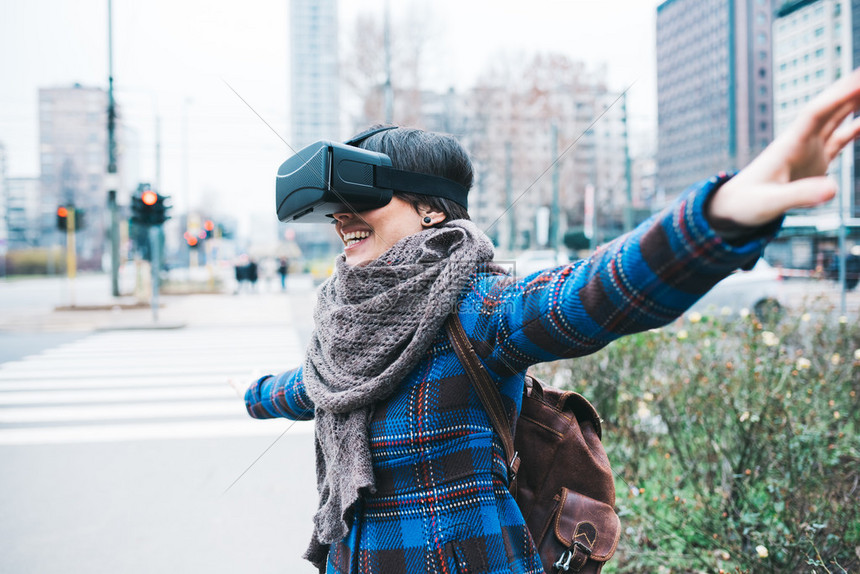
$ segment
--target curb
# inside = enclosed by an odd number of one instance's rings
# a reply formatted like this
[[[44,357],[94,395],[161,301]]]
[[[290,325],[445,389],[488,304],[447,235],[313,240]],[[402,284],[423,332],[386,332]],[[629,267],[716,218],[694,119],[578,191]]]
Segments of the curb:
[[[125,331],[136,330],[172,330],[181,329],[187,327],[186,323],[170,322],[154,322],[150,323],[146,323],[123,325],[114,325],[98,327],[94,329],[94,332]]]

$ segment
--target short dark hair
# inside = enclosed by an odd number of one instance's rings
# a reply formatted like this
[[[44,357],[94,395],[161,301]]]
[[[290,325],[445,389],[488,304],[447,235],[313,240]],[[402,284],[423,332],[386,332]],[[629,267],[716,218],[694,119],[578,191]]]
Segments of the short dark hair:
[[[468,154],[455,137],[451,135],[410,128],[397,127],[397,128],[381,131],[361,141],[357,147],[385,154],[391,159],[393,168],[447,178],[463,186],[468,192],[473,182],[473,169]],[[411,204],[418,212],[422,206],[445,213],[447,219],[470,219],[468,212],[465,208],[453,201],[440,197],[396,191],[395,195]],[[365,130],[370,131],[384,126],[378,125]]]

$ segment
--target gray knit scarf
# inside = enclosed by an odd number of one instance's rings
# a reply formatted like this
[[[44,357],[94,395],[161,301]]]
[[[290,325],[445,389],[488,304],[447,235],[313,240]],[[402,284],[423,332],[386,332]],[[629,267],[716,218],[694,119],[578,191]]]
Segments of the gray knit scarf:
[[[476,267],[487,264],[493,259],[493,246],[489,240],[470,220],[455,220],[404,238],[375,260],[364,265],[348,266],[343,255],[337,259],[335,273],[321,288],[314,314],[315,326],[304,367],[303,379],[309,396],[315,404],[316,459],[319,507],[314,519],[314,533],[305,557],[319,567],[325,562],[328,545],[342,539],[348,532],[354,506],[362,492],[375,492],[368,433],[374,404],[392,395],[406,375],[416,366],[458,302],[463,288]]]

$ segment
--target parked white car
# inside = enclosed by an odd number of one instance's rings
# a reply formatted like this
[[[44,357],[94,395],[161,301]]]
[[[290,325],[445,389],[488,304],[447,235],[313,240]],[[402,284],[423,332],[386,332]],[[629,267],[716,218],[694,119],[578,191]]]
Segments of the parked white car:
[[[745,309],[759,316],[780,311],[784,304],[785,299],[783,279],[779,271],[762,259],[759,260],[751,271],[736,271],[721,281],[693,306],[691,310],[710,314],[719,313],[726,309],[736,312]]]

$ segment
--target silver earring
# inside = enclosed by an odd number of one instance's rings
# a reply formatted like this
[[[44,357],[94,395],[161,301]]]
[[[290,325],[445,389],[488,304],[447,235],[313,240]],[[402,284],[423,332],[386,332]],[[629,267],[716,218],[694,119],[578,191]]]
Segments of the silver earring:
[[[429,216],[425,216],[423,219],[424,224],[425,224],[429,225],[432,221],[432,220]]]

